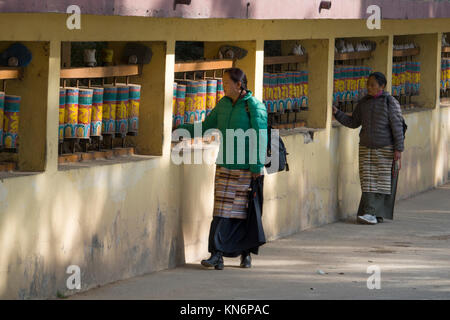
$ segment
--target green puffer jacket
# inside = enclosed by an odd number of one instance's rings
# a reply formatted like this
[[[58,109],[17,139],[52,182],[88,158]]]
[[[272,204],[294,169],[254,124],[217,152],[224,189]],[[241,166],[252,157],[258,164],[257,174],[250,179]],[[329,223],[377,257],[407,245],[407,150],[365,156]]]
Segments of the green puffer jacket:
[[[209,129],[219,129],[222,135],[218,157],[216,161],[217,165],[230,169],[249,169],[253,173],[263,173],[267,146],[267,113],[265,105],[252,96],[252,92],[248,90],[246,95],[238,100],[234,106],[230,97],[223,97],[209,115],[202,123],[202,135]],[[255,129],[256,143],[252,143],[250,150],[249,138],[245,138],[245,149],[239,146],[238,141],[238,137],[234,137],[234,148],[232,144],[227,142],[227,129],[242,129],[244,133],[250,128]],[[194,124],[182,124],[177,129],[187,129],[192,137],[194,137]],[[246,109],[247,104],[250,115],[250,119]],[[231,137],[229,141],[233,141]],[[242,147],[242,139],[240,139]],[[231,131],[232,136],[234,131]]]

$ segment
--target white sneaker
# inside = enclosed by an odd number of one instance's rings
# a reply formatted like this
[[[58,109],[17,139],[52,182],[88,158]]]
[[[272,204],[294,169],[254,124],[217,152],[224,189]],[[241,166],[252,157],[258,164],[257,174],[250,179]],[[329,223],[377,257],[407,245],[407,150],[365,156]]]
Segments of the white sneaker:
[[[375,216],[367,214],[366,214],[362,216],[357,216],[357,222],[363,224],[367,224],[372,225],[377,224],[377,220]]]

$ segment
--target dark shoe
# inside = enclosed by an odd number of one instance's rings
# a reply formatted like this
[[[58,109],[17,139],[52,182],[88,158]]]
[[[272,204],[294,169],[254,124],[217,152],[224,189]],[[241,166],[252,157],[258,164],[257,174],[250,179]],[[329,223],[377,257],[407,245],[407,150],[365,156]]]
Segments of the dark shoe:
[[[384,221],[383,217],[376,217],[378,223],[383,223]]]
[[[201,263],[203,266],[208,267],[213,267],[217,270],[223,270],[224,267],[223,256],[222,252],[214,252],[216,253],[212,254],[210,258],[206,260],[202,260]]]
[[[243,268],[251,268],[251,258],[250,253],[246,255],[242,255],[241,258],[241,262],[240,267]]]

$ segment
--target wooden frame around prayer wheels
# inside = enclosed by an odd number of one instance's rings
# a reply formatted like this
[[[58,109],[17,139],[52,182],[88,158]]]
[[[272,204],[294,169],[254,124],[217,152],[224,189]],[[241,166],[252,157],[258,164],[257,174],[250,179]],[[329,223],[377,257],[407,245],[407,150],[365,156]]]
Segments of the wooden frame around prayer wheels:
[[[420,48],[418,47],[414,48],[398,50],[393,50],[393,57],[408,57],[415,56],[420,54]]]
[[[175,73],[184,73],[183,80],[187,80],[186,73],[189,72],[195,72],[193,77],[196,81],[196,72],[203,72],[202,76],[203,80],[206,79],[206,71],[213,71],[213,78],[216,78],[216,72],[221,70],[223,76],[224,70],[234,67],[235,60],[229,59],[215,59],[213,60],[205,60],[191,61],[181,62],[175,63],[175,67],[174,69]]]
[[[339,53],[335,53],[335,57],[334,60],[337,61],[354,60],[367,59],[371,57],[373,51],[361,51],[359,52],[355,52]]]
[[[206,60],[192,61],[175,63],[175,73],[182,72],[205,71],[221,70],[226,69],[232,68],[234,65],[234,60],[230,59],[218,59],[214,60]]]
[[[5,67],[1,67],[0,70],[0,80],[17,79],[21,78],[22,70],[23,69],[19,68]]]
[[[125,77],[139,75],[141,74],[141,69],[142,69],[140,65],[119,65],[115,66],[93,67],[67,68],[61,69],[60,74],[60,79],[83,79],[96,78],[119,77]]]
[[[6,88],[6,80],[16,79],[20,79],[22,76],[23,70],[22,68],[8,67],[1,67],[0,70],[0,80],[4,80],[3,81],[2,91],[5,92]]]
[[[304,63],[308,61],[308,55],[306,54],[302,54],[304,55],[299,55],[281,56],[265,57],[264,60],[264,65],[286,64]]]

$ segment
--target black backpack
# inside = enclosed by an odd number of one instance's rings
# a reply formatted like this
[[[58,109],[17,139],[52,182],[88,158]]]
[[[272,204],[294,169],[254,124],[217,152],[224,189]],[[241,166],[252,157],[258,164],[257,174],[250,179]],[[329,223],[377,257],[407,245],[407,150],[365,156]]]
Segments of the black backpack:
[[[278,136],[278,140],[272,141],[271,131],[273,129],[271,125],[268,125],[267,149],[266,154],[266,163],[265,165],[267,173],[270,174],[279,172],[284,171],[289,171],[289,166],[287,162],[287,156],[288,154],[281,136]],[[271,156],[279,158],[278,167],[272,167],[272,163],[267,161]],[[246,102],[246,111],[248,116],[250,120],[250,113],[248,107],[248,99]]]

